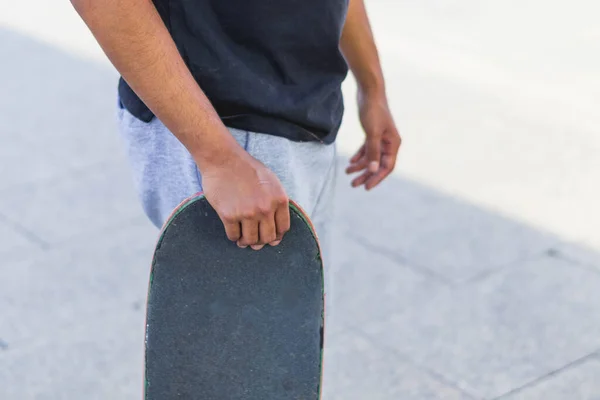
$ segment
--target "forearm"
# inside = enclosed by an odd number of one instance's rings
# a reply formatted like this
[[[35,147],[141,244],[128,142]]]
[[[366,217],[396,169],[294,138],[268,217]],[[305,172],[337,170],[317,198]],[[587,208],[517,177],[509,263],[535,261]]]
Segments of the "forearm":
[[[153,112],[186,147],[198,163],[218,163],[221,155],[235,148],[238,144],[228,132],[214,109],[189,71],[151,0],[72,0],[72,4],[85,22],[115,67],[135,92]]]
[[[385,91],[384,78],[377,49],[365,6],[364,0],[350,0],[349,8],[340,43],[341,49],[357,82],[360,92],[370,95],[385,97]]]

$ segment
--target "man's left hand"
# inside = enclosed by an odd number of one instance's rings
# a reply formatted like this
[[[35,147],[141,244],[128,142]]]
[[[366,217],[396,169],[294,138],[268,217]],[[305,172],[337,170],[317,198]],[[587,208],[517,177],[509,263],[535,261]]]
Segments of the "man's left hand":
[[[385,98],[380,96],[364,96],[359,93],[359,114],[361,123],[366,135],[365,142],[358,151],[351,159],[346,171],[347,174],[361,173],[351,182],[353,187],[365,186],[366,190],[370,190],[391,174],[395,167],[397,157],[401,143],[401,138],[397,129]]]

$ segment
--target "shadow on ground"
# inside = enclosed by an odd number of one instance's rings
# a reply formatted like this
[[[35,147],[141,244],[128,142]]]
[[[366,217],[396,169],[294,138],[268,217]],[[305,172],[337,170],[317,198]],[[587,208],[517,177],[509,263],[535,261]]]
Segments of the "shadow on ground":
[[[327,399],[530,399],[592,399],[600,392],[599,375],[600,323],[600,255],[490,211],[473,206],[406,179],[396,176],[372,194],[350,189],[348,179],[339,178],[334,253],[336,315],[328,330],[326,369]],[[105,67],[61,52],[10,31],[0,30],[0,251],[0,398],[8,400],[49,399],[130,399],[140,396],[142,377],[144,307],[148,268],[156,232],[142,215],[133,192],[114,124],[116,74]]]

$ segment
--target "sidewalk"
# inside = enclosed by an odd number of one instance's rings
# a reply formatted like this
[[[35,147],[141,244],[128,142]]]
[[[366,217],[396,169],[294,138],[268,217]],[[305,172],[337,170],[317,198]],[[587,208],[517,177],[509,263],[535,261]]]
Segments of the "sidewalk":
[[[593,202],[600,199],[592,179],[586,185],[575,177],[597,178],[596,138],[587,131],[586,119],[578,126],[536,125],[494,99],[504,98],[501,89],[477,84],[478,90],[462,85],[459,77],[421,71],[409,62],[394,54],[386,61],[394,90],[405,104],[408,135],[399,173],[372,194],[350,189],[348,178],[339,179],[334,262],[337,315],[328,330],[324,400],[400,400],[457,399],[589,400],[600,399],[600,258]],[[132,190],[128,169],[113,122],[116,74],[104,64],[73,55],[0,26],[0,206],[0,398],[4,400],[127,400],[140,397],[142,385],[144,313],[149,263],[157,232],[144,218]],[[360,137],[349,105],[347,129],[340,145],[340,169]],[[545,165],[553,154],[561,164],[549,172],[559,179],[541,182]],[[420,114],[416,105],[428,95],[432,114]],[[475,105],[472,122],[457,103]],[[456,125],[459,118],[472,131],[443,130]],[[502,176],[500,154],[510,157]],[[563,147],[558,144],[566,131],[570,138]],[[532,140],[546,134],[555,141]],[[492,165],[485,172],[471,166]],[[503,131],[508,125],[523,131]],[[373,7],[383,21],[382,8]],[[406,5],[396,9],[410,12]]]

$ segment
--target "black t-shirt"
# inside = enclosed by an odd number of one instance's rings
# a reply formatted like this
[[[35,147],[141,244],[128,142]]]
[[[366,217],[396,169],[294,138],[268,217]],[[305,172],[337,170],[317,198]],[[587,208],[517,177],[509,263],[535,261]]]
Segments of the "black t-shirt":
[[[341,85],[349,70],[338,46],[348,6],[348,0],[153,0],[172,36],[186,64],[226,125],[233,128],[281,136],[296,141],[320,141],[331,144],[335,139],[343,114],[343,103]],[[134,115],[146,123],[155,117],[121,78],[119,85],[120,102]]]

